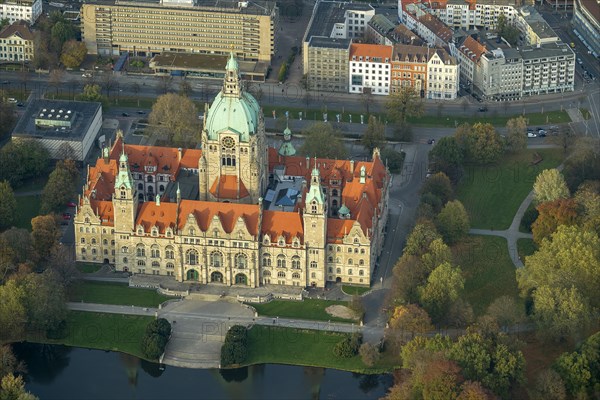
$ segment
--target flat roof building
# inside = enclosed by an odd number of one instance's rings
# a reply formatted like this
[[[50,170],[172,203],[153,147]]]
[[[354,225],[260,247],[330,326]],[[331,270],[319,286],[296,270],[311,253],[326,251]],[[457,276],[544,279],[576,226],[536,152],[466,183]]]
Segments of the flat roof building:
[[[82,39],[86,44],[89,54],[118,55],[126,51],[136,56],[151,56],[165,52],[183,52],[205,54],[228,55],[232,48],[239,60],[270,62],[276,50],[276,34],[278,19],[278,9],[275,2],[268,1],[194,0],[180,2],[151,0],[147,1],[106,1],[100,0],[82,5]]]
[[[72,159],[78,161],[85,160],[102,125],[102,108],[101,103],[95,102],[52,100],[41,99],[31,101],[13,131],[11,140],[34,140],[43,145],[49,152],[51,157],[55,159]]]

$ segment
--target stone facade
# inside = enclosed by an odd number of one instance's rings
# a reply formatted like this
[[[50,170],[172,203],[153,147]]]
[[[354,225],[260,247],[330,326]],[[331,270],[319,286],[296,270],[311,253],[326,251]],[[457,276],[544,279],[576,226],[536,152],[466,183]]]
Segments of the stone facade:
[[[179,281],[196,281],[203,284],[243,285],[253,287],[269,284],[324,287],[327,282],[342,282],[368,286],[383,244],[387,214],[389,175],[376,149],[372,162],[314,159],[293,156],[288,129],[285,153],[266,147],[262,112],[253,98],[245,92],[238,76],[237,64],[231,55],[222,90],[206,111],[202,139],[202,150],[138,146],[125,144],[121,135],[89,171],[74,219],[77,261],[112,263],[118,271],[169,276]],[[186,176],[198,180],[197,191],[181,190],[179,183]],[[178,186],[174,198],[168,198],[169,186],[161,190],[160,182]]]

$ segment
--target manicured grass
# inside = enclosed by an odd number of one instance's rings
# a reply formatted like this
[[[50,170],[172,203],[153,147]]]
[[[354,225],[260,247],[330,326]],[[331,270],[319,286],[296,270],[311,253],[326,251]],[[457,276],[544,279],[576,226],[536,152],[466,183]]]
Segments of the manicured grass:
[[[525,261],[525,257],[531,255],[537,250],[537,246],[536,245],[532,239],[524,238],[522,238],[517,240],[517,247],[519,256],[523,262]]]
[[[333,317],[324,310],[329,306],[334,305],[342,305],[347,306],[348,302],[338,301],[333,301],[313,299],[306,299],[302,301],[274,300],[268,303],[260,304],[251,304],[257,311],[259,315],[264,316],[292,318],[322,321],[352,322],[354,320]]]
[[[26,181],[21,185],[14,189],[15,194],[40,190],[43,190],[48,180],[49,174],[44,175],[35,177]]]
[[[41,200],[41,196],[37,195],[31,196],[21,196],[17,197],[17,220],[15,225],[16,227],[31,230],[31,219],[38,216],[40,207]]]
[[[127,284],[85,281],[80,283],[74,289],[71,294],[69,300],[73,302],[80,302],[119,305],[133,305],[143,307],[156,307],[163,302],[171,298],[160,294],[153,289],[130,288]]]
[[[374,373],[381,372],[382,366],[370,368],[366,366],[358,355],[351,358],[338,358],[333,353],[333,347],[348,334],[332,333],[321,331],[279,327],[263,326],[255,325],[248,331],[248,356],[246,365],[269,363],[288,364],[332,368],[359,372]]]
[[[76,267],[80,272],[85,273],[92,273],[96,272],[102,268],[102,264],[93,263],[77,262]]]
[[[491,302],[497,298],[504,295],[512,296],[522,305],[522,301],[518,296],[515,268],[509,257],[506,240],[500,237],[492,236],[469,236],[460,243],[453,247],[453,252],[456,262],[461,268],[465,278],[464,297],[471,305],[476,316],[483,315]]]
[[[456,190],[456,196],[463,203],[469,214],[472,228],[504,230],[509,227],[520,204],[531,190],[536,177],[542,170],[558,166],[562,160],[562,153],[560,149],[538,149],[523,151],[521,154],[507,155],[496,164],[485,166],[466,166],[464,175]],[[533,155],[536,151],[544,160],[534,166],[530,165]]]
[[[342,287],[342,291],[347,294],[350,295],[359,295],[359,296],[367,292],[372,289],[369,287],[359,286],[343,285]]]
[[[58,344],[79,347],[118,351],[145,358],[141,352],[141,341],[147,325],[154,317],[87,312],[69,311],[66,322],[66,336],[61,339],[51,339],[36,337],[29,337],[28,341]]]

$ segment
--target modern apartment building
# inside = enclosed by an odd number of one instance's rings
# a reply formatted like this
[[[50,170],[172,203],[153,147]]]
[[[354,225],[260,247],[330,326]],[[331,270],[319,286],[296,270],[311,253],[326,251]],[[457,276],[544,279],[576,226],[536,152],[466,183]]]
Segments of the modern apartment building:
[[[0,3],[0,20],[8,19],[9,23],[11,24],[20,20],[24,20],[31,24],[35,23],[42,12],[42,0],[6,0]]]
[[[275,2],[261,1],[199,0],[117,1],[97,1],[84,4],[82,8],[82,39],[86,44],[89,54],[116,55],[125,52],[140,56],[149,56],[159,54],[166,51],[226,55],[232,50],[241,60],[270,62],[276,50],[276,32],[278,28],[278,9]]]
[[[575,55],[571,48],[565,43],[560,42],[558,43],[551,43],[539,46],[531,46],[520,49],[520,54],[523,60],[523,83],[522,92],[523,96],[551,93],[556,93],[574,90],[575,72]]]
[[[475,83],[484,99],[504,101],[520,99],[521,95],[523,79],[523,60],[521,55],[517,49],[510,48],[497,48],[482,54],[477,65],[478,70],[474,75]]]
[[[33,60],[34,54],[34,38],[27,22],[20,20],[4,28],[0,33],[0,60],[26,62]]]
[[[579,37],[589,50],[593,53],[594,57],[600,57],[600,5],[597,0],[574,0],[574,13],[572,22],[574,29],[574,33]]]
[[[369,93],[377,95],[388,95],[390,91],[390,71],[392,56],[392,46],[379,45],[373,44],[352,44],[350,49],[349,70],[349,93]]]
[[[535,46],[548,43],[556,42],[561,40],[551,27],[537,11],[533,6],[524,6],[519,9],[515,21],[515,26],[521,31],[524,42],[528,45]]]
[[[349,3],[334,1],[317,1],[315,5],[303,39],[303,67],[308,88],[314,90],[324,90],[344,92],[348,92],[348,61],[350,44],[354,39],[359,40],[365,37],[368,23],[375,14],[374,8],[368,4],[360,3]]]
[[[310,71],[307,75],[307,87],[312,90],[342,92],[348,92],[348,62],[350,54],[351,39],[332,39],[315,36],[310,38],[304,57],[306,61],[305,70]]]

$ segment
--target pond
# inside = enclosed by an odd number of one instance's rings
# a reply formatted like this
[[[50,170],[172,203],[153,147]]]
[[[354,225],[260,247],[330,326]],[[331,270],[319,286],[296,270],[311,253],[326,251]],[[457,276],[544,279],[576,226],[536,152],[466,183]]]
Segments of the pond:
[[[17,343],[12,346],[16,355],[27,364],[28,371],[25,376],[27,389],[42,400],[57,399],[253,399],[377,399],[385,395],[393,380],[391,374],[364,375],[322,368],[270,364],[253,366],[232,370],[202,370],[171,367],[148,362],[133,356],[115,352],[61,346],[26,343]]]

